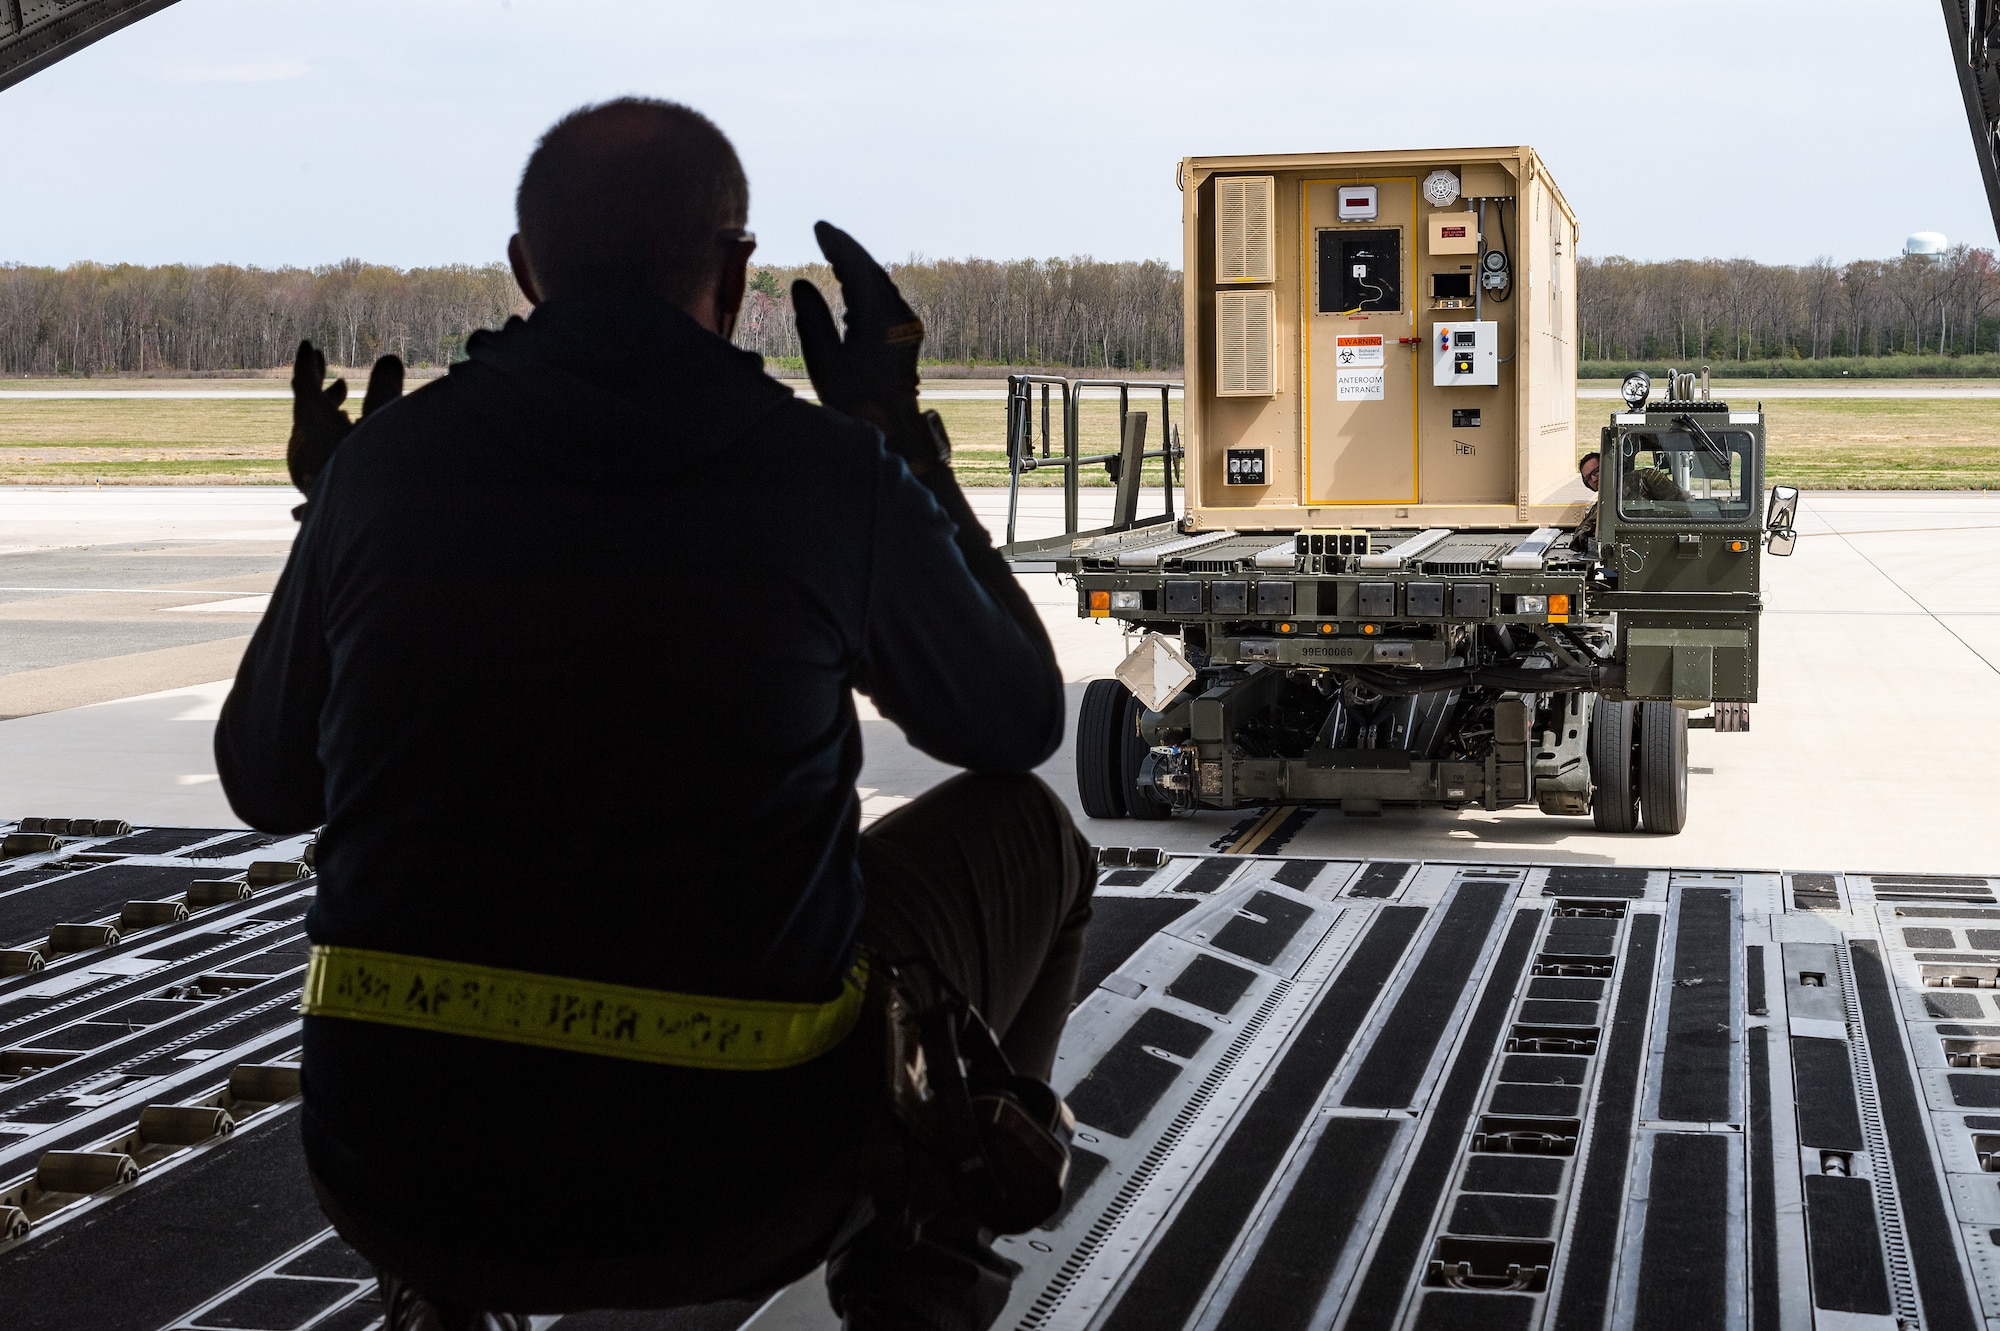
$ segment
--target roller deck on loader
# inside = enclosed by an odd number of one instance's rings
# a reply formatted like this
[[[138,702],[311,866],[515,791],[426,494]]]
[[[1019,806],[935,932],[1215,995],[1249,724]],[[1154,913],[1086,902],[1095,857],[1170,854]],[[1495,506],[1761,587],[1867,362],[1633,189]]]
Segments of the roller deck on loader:
[[[1715,399],[1706,374],[1672,374],[1660,399],[1640,375],[1598,436],[1606,503],[1598,515],[1577,473],[1574,354],[1574,217],[1531,148],[1190,159],[1183,162],[1187,356],[1183,446],[1171,429],[1150,454],[1129,395],[1161,384],[1013,379],[1008,424],[1015,496],[1026,472],[1060,466],[1068,491],[1064,534],[1005,547],[1017,565],[1071,576],[1082,616],[1117,621],[1137,642],[1117,677],[1088,687],[1076,726],[1077,782],[1086,814],[1138,818],[1282,803],[1374,814],[1389,806],[1538,806],[1547,814],[1592,815],[1599,830],[1677,833],[1685,823],[1688,724],[1743,731],[1756,694],[1761,555],[1790,552],[1797,492],[1777,486],[1764,506],[1764,413]],[[1088,387],[1121,389],[1120,452],[1080,457],[1076,405]],[[1101,463],[1120,480],[1110,527],[1078,530],[1076,492],[1083,468]],[[1140,518],[1139,489],[1148,459],[1158,459],[1165,511]],[[1048,394],[1059,385],[1066,410],[1063,455],[1047,446]],[[1043,396],[1044,448],[1033,449],[1036,392]],[[1174,514],[1175,481],[1184,466],[1186,515]]]

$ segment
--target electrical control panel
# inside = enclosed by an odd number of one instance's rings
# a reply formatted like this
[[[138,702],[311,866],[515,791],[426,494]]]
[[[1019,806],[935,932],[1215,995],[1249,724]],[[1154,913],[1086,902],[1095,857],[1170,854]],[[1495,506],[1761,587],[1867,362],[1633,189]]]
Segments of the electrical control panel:
[[[1432,336],[1433,364],[1433,384],[1437,387],[1485,387],[1498,385],[1498,322],[1489,320],[1435,324]]]
[[[1267,450],[1262,448],[1234,448],[1226,450],[1226,463],[1225,482],[1229,485],[1263,486],[1267,484]]]

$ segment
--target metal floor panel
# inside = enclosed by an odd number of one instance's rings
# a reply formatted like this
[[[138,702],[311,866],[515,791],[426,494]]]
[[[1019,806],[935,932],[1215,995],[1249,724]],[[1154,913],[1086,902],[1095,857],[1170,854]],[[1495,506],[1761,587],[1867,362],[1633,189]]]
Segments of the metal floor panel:
[[[1048,1227],[1000,1243],[1024,1269],[999,1326],[1014,1331],[1528,1328],[1745,1327],[1758,1331],[2000,1325],[2000,877],[1376,862],[1219,855],[1114,857],[1054,1079],[1079,1116],[1071,1197]],[[13,1327],[358,1331],[380,1320],[365,1265],[332,1234],[310,1199],[287,1085],[308,876],[0,979],[0,1207],[0,1223],[32,1223],[0,1249],[0,1320]],[[117,861],[83,862],[104,840],[0,864],[0,900],[31,922],[97,894],[63,890],[112,864],[161,870],[132,880],[211,879],[302,852],[302,840],[260,846],[215,832],[138,841]],[[815,1275],[766,1304],[535,1319],[571,1331],[802,1331],[835,1326]],[[235,1134],[162,1146],[136,1130],[142,1112],[158,1105],[230,1106]],[[66,1194],[32,1186],[49,1152],[129,1153],[140,1172]]]

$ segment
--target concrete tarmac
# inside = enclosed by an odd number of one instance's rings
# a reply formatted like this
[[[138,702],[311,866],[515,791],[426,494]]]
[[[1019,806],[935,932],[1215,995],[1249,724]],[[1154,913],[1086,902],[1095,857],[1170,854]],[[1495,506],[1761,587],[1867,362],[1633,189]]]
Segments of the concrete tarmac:
[[[1694,731],[1688,829],[1676,837],[1597,835],[1586,818],[1553,818],[1535,811],[1393,811],[1369,820],[1322,812],[1215,811],[1158,823],[1083,820],[1098,844],[1351,857],[2000,873],[2000,836],[1987,794],[2000,768],[2000,495],[1971,492],[1806,494],[1797,556],[1767,561],[1761,692],[1748,735]],[[0,721],[0,815],[123,817],[138,822],[233,825],[209,756],[213,721],[257,612],[254,594],[269,590],[291,535],[292,491],[266,487],[0,490],[0,588],[0,612],[0,715],[37,671],[72,671],[43,692],[92,694],[88,702]],[[1055,641],[1074,703],[1085,683],[1114,669],[1126,646],[1114,626],[1075,618],[1074,591],[1051,575],[1023,575]],[[863,819],[877,817],[934,785],[952,770],[917,752],[864,701]],[[1024,495],[1022,537],[1059,529],[1060,492]],[[49,642],[74,641],[97,597],[103,656],[72,646],[60,665],[14,666],[60,654]],[[1006,519],[1005,492],[976,491],[973,505],[996,535]],[[1042,773],[1076,807],[1072,759],[1066,747]],[[153,626],[197,620],[227,629],[190,645]],[[1085,492],[1086,520],[1103,520],[1110,491]]]
[[[286,559],[296,525],[288,513],[297,496],[272,486],[199,490],[137,487],[17,489],[0,496],[0,719],[40,714],[174,687],[206,683],[231,675],[260,611]]]

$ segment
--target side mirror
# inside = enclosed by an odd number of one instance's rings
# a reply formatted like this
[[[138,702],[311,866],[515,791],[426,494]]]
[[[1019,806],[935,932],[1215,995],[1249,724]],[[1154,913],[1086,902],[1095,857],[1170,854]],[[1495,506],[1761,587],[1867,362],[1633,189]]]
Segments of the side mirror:
[[[1789,556],[1794,552],[1797,538],[1794,523],[1798,506],[1799,492],[1795,487],[1773,486],[1769,499],[1766,527],[1768,533],[1767,548],[1769,554],[1779,557]]]

